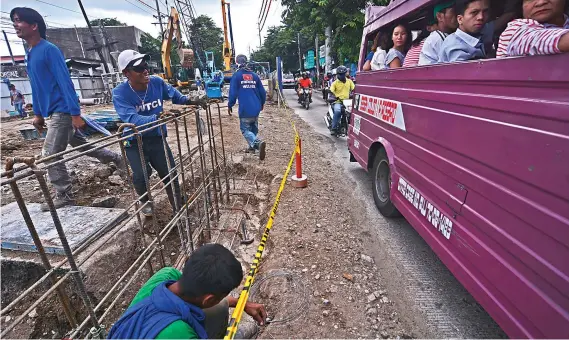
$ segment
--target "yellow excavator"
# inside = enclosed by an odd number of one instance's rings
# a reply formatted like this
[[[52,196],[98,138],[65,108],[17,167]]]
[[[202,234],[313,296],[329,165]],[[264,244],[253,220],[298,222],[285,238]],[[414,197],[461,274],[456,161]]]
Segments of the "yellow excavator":
[[[186,79],[180,80],[174,74],[170,60],[171,50],[174,36],[175,34],[175,43],[178,45],[176,49],[179,56],[182,68],[191,71],[194,61],[194,53],[192,49],[186,48],[183,47],[183,42],[181,34],[179,14],[176,8],[172,7],[168,21],[167,29],[162,41],[161,54],[162,63],[164,68],[164,73],[159,75],[173,85],[180,87],[188,87],[190,82]]]
[[[223,47],[224,69],[223,73],[226,80],[232,76],[237,66],[234,63],[234,54],[235,54],[230,11],[230,4],[225,1],[227,0],[221,0],[222,13],[223,17],[223,24],[224,38]],[[225,11],[227,6],[227,12]]]

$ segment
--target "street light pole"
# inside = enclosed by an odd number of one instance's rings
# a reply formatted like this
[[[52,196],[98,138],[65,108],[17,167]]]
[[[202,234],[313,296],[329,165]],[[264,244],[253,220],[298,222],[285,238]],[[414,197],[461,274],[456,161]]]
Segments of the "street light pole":
[[[301,56],[300,39],[300,32],[297,33],[298,52],[299,64],[299,69],[301,73],[302,71],[302,65]]]

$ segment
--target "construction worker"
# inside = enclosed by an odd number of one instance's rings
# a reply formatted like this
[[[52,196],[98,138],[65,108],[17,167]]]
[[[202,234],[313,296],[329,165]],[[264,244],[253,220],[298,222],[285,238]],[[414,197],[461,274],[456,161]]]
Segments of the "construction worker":
[[[15,7],[9,14],[18,38],[24,39],[29,47],[27,63],[27,70],[32,90],[35,117],[33,123],[41,133],[45,124],[45,117],[51,117],[50,123],[42,150],[42,156],[45,157],[65,151],[68,144],[74,147],[78,147],[87,143],[86,137],[79,131],[84,130],[86,123],[80,115],[80,105],[62,53],[56,46],[46,40],[46,25],[41,15],[33,9],[24,7]],[[64,163],[47,167],[48,177],[56,192],[53,202],[56,209],[74,203],[72,191],[72,182]],[[90,151],[87,155],[96,158],[103,163],[113,162],[120,169],[125,166],[120,154],[104,149]],[[63,157],[59,156],[45,163],[49,164],[61,160]],[[79,149],[79,151],[91,150],[94,146],[87,146]],[[42,203],[41,209],[48,212],[49,206]]]
[[[232,113],[232,108],[239,100],[239,109],[240,129],[249,146],[249,151],[259,150],[259,159],[263,161],[265,157],[266,143],[258,138],[258,119],[260,112],[264,109],[264,105],[266,100],[266,92],[258,75],[252,71],[247,66],[247,56],[240,54],[235,59],[239,69],[233,75],[231,79],[229,92],[228,109],[229,113]]]
[[[27,114],[24,109],[25,101],[25,99],[23,95],[20,90],[17,90],[14,84],[10,84],[9,86],[10,94],[11,104],[16,110],[19,114],[21,119],[23,119],[27,118]]]
[[[243,275],[241,264],[228,249],[219,244],[205,244],[191,254],[184,267],[183,273],[172,267],[163,268],[151,277],[138,292],[123,315],[113,326],[108,335],[108,339],[221,339],[226,334],[229,316],[229,308],[236,307],[238,299],[227,295],[240,285]],[[235,337],[239,339],[249,339],[254,337],[258,331],[257,323],[263,325],[268,317],[265,308],[262,304],[247,302],[243,310],[253,319],[248,320],[242,319]]]
[[[118,55],[118,68],[128,80],[113,89],[113,103],[117,113],[123,122],[131,123],[138,126],[157,121],[163,112],[163,101],[170,99],[175,104],[199,105],[206,106],[205,102],[193,102],[159,77],[149,75],[148,55],[132,50],[124,50]],[[125,144],[126,155],[133,171],[133,185],[143,204],[148,201],[146,180],[144,175],[143,166],[146,167],[148,177],[154,167],[166,187],[166,191],[173,210],[177,212],[176,200],[181,207],[182,200],[178,179],[173,180],[174,192],[172,192],[168,167],[161,134],[167,135],[166,126],[145,131],[142,135],[142,146],[145,164],[142,164],[137,141],[135,136],[131,136]],[[149,204],[145,204],[141,212],[148,217],[153,216],[153,207]],[[176,167],[174,158],[168,145],[165,141],[169,161],[172,168]],[[176,172],[172,171],[172,176],[176,176]],[[131,134],[127,130],[126,134]],[[152,126],[144,126],[148,128]]]

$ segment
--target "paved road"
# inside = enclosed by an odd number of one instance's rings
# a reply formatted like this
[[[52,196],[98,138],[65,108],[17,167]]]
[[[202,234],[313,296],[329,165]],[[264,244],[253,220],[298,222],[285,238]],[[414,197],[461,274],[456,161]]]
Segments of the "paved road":
[[[356,183],[355,194],[366,209],[368,215],[369,229],[374,231],[374,249],[363,250],[374,255],[378,263],[379,276],[385,280],[391,296],[395,296],[402,316],[416,325],[425,334],[415,334],[420,337],[461,338],[502,338],[506,336],[499,327],[454,277],[420,236],[404,219],[387,219],[380,215],[373,202],[371,178],[357,163],[350,163],[345,138],[337,138],[330,136],[324,121],[324,116],[328,108],[321,95],[315,91],[312,105],[308,111],[297,103],[294,90],[285,90],[285,97],[288,103],[302,119],[311,125],[316,132],[326,136],[332,140],[336,149],[334,156],[336,163],[342,166],[346,174]]]

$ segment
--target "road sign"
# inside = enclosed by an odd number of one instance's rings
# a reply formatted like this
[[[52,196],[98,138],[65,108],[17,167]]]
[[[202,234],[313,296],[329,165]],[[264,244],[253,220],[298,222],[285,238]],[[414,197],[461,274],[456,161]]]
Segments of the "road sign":
[[[305,68],[310,69],[314,68],[315,66],[315,54],[314,50],[309,50],[307,53],[307,55],[305,63]]]

